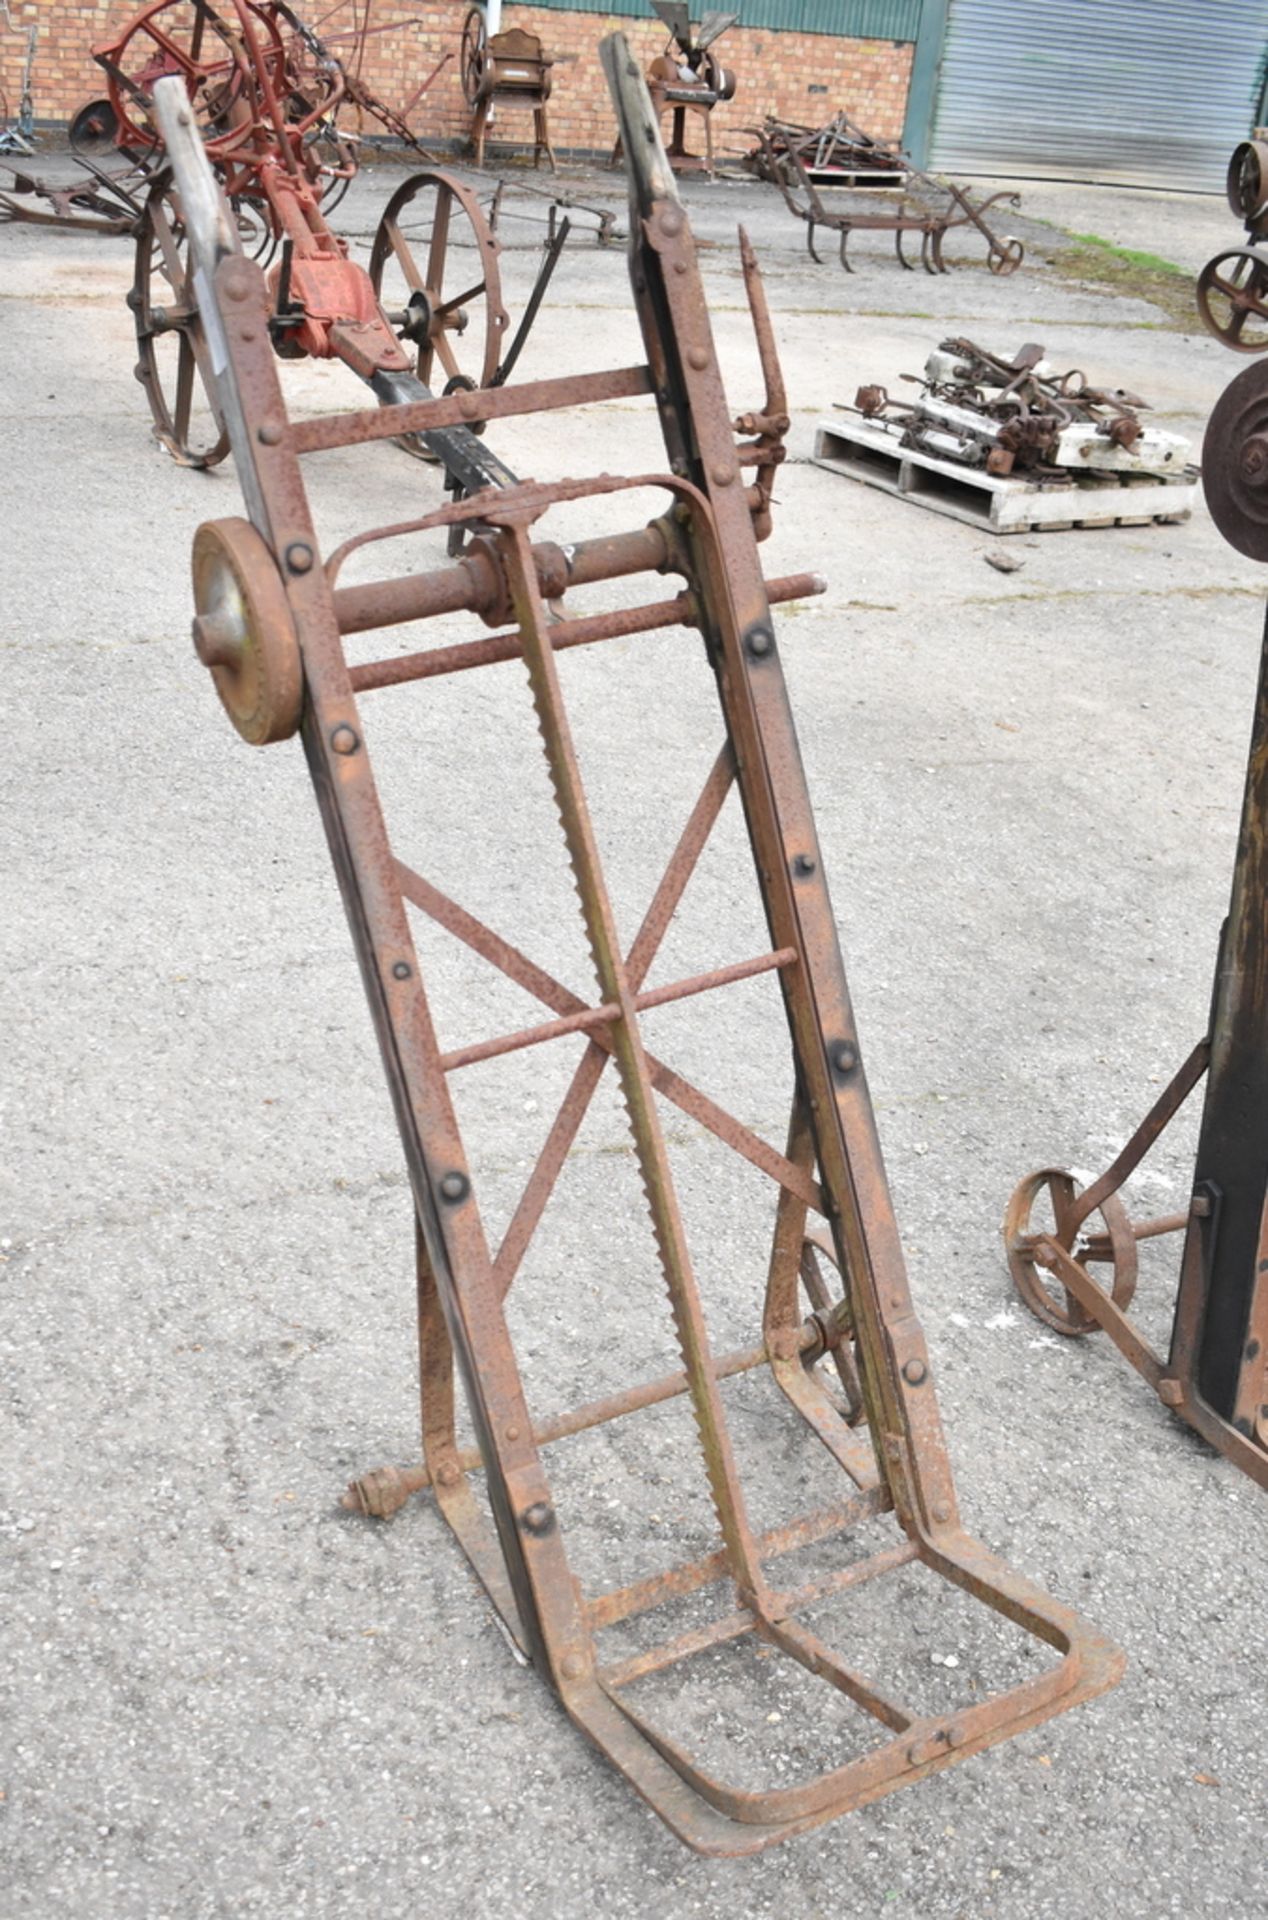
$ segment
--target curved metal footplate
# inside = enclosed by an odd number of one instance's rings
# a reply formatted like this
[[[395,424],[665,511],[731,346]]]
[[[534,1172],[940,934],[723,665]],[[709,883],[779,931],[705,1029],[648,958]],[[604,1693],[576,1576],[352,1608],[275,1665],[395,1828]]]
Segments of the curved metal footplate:
[[[859,1702],[894,1733],[893,1739],[798,1786],[752,1791],[730,1786],[696,1764],[688,1752],[634,1710],[621,1693],[628,1681],[621,1671],[561,1690],[566,1711],[685,1842],[704,1854],[747,1855],[823,1824],[1018,1734],[1114,1685],[1122,1670],[1122,1655],[1111,1641],[1015,1574],[968,1536],[956,1531],[923,1551],[910,1542],[851,1569],[857,1585],[920,1559],[936,1573],[975,1594],[1060,1652],[1060,1662],[1040,1676],[996,1698],[975,1699],[951,1714],[919,1715],[880,1695],[815,1635],[787,1616],[775,1624],[744,1628]]]
[[[400,1129],[416,1215],[423,1462],[364,1475],[346,1503],[383,1518],[424,1487],[433,1495],[514,1643],[552,1685],[569,1715],[684,1841],[706,1853],[747,1854],[924,1776],[1113,1684],[1121,1661],[1105,1638],[1019,1579],[962,1533],[927,1350],[912,1304],[780,659],[772,608],[823,590],[815,574],[768,580],[759,565],[789,413],[753,251],[741,235],[741,259],[766,391],[760,408],[733,416],[722,385],[693,244],[640,71],[619,35],[602,49],[631,177],[631,274],[647,361],[617,371],[430,395],[407,373],[378,376],[379,410],[288,419],[267,330],[265,277],[238,253],[195,141],[180,139],[181,89],[155,85],[187,216],[198,313],[251,524],[199,532],[196,639],[234,722],[252,740],[280,739],[298,722]],[[416,869],[388,831],[371,764],[374,703],[390,689],[498,667],[537,729],[556,821],[540,859],[565,857],[577,898],[590,978],[574,985]],[[533,1413],[512,1334],[511,1295],[604,1076],[620,1097],[643,1198],[615,1215],[663,1291],[640,1309],[676,1351],[674,1369],[545,1418]],[[697,697],[717,751],[631,938],[617,919],[579,753],[563,655],[668,629],[704,668]],[[548,1465],[556,1443],[672,1403],[689,1416],[672,1473],[696,1497],[708,1548],[696,1558],[592,1592],[578,1578],[570,1500]],[[705,1652],[749,1639],[851,1710],[839,1752],[817,1777],[748,1788],[692,1753],[639,1688]],[[891,1579],[886,1619],[902,1620],[902,1584],[918,1566],[1052,1652],[1052,1665],[984,1698],[973,1689],[948,1713],[903,1702],[829,1641],[823,1608]],[[491,469],[473,496],[322,547],[308,505],[302,465],[309,454],[370,440],[463,433]],[[686,1077],[646,1016],[673,1003],[726,1031],[717,995],[750,982],[791,1053],[791,1113],[782,1150]],[[458,1120],[453,1077],[570,1038],[572,1074],[509,1221],[491,1238],[482,1189],[490,1155]],[[666,1117],[681,1117],[769,1200],[769,1237],[751,1267],[752,1345],[723,1351],[697,1269],[709,1260],[694,1206],[681,1197]],[[506,417],[638,398],[657,408],[665,470],[523,483],[498,469],[473,430]],[[666,979],[656,961],[730,796],[751,849],[755,936],[741,954],[717,953],[707,971]],[[454,1043],[427,994],[414,927],[417,915],[539,1006],[530,1025]],[[832,1476],[832,1497],[771,1527],[752,1518],[770,1420]],[[349,664],[345,638],[444,617],[443,639]],[[577,539],[577,510],[602,499],[609,529],[628,495],[652,493],[659,510],[649,523]],[[573,590],[641,575],[653,584],[605,612],[574,612]],[[413,569],[429,535],[468,534],[461,561]],[[766,1399],[760,1425],[736,1416],[730,1383]],[[461,1379],[476,1444],[461,1445],[455,1416]],[[469,999],[476,1017],[500,1003],[494,991]],[[567,1291],[579,1262],[564,1254],[557,1283]],[[646,773],[633,749],[622,786]],[[604,1264],[592,1274],[603,1314]]]

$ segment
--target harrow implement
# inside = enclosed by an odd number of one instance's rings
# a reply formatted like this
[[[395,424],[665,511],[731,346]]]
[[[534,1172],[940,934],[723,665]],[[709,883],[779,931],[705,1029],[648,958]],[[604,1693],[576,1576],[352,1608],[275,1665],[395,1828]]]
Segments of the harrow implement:
[[[690,232],[640,73],[620,35],[602,51],[632,177],[630,270],[647,363],[291,422],[266,334],[271,302],[263,272],[242,254],[178,82],[159,81],[154,96],[187,220],[201,323],[249,517],[205,524],[194,540],[195,643],[236,726],[256,742],[300,732],[367,993],[406,1157],[415,1213],[423,1462],[369,1472],[353,1489],[354,1504],[380,1516],[426,1485],[507,1628],[577,1724],[685,1842],[706,1853],[749,1854],[934,1772],[1113,1685],[1121,1656],[1101,1634],[1004,1565],[962,1529],[925,1345],[910,1297],[770,608],[822,588],[815,575],[764,580],[759,559],[788,422],[769,316],[748,244],[742,256],[767,393],[759,410],[730,418]],[[582,993],[409,864],[389,833],[371,760],[375,703],[390,687],[515,672],[540,735],[559,832],[538,853],[542,882],[563,855],[578,899],[593,985]],[[319,449],[639,396],[654,400],[668,460],[663,472],[508,484],[322,550],[309,509],[303,462]],[[605,1073],[617,1081],[640,1185],[648,1268],[664,1292],[640,1298],[677,1367],[554,1416],[534,1410],[533,1345],[512,1336],[526,1253],[550,1262],[557,1299],[595,1285],[607,1357],[618,1353],[622,1308],[605,1259],[588,1272],[556,1241],[551,1198]],[[668,628],[700,635],[666,695],[700,695],[699,728],[718,750],[633,939],[624,938],[577,739],[585,716],[567,694],[570,652]],[[640,1543],[639,1577],[592,1591],[579,1572],[605,1505],[574,1527],[566,1478],[547,1470],[547,1452],[581,1433],[609,1439],[687,1408],[693,1418],[672,1471],[680,1500],[697,1499],[708,1550],[657,1572],[656,1531]],[[657,1693],[731,1652],[771,1663],[814,1696],[805,1729],[834,1728],[825,1762],[759,1782],[701,1752]],[[691,1008],[724,1056],[733,1043],[724,998],[745,984],[790,1043],[791,1116],[782,1148],[715,1100],[652,1045],[659,1009]],[[458,1077],[481,1063],[505,1076],[525,1049],[579,1048],[569,1084],[509,1225],[492,1244],[488,1154],[458,1116]],[[875,1603],[892,1629],[918,1576],[932,1588],[935,1619],[954,1603],[1009,1653],[1003,1684],[985,1685],[976,1670],[930,1694],[929,1615],[916,1619],[917,1698],[864,1670],[860,1634],[824,1624],[835,1608]],[[752,856],[753,945],[708,967],[648,984],[733,790]],[[543,1007],[537,1024],[460,1045],[443,1036],[419,960],[446,933]],[[711,1253],[695,1216],[733,1177],[761,1193],[765,1240],[748,1287],[728,1273],[724,1303],[704,1284]],[[773,1421],[830,1480],[832,1497],[789,1518],[755,1513]],[[493,631],[349,665],[344,639],[439,617],[471,616]],[[685,1116],[729,1170],[707,1196],[683,1188],[665,1115]],[[573,610],[578,589],[650,573],[681,578],[676,595],[588,614]],[[460,526],[472,535],[458,563],[393,573],[392,543]],[[609,524],[624,497],[652,492],[665,506],[647,525],[576,538],[576,514],[588,504]],[[601,1161],[611,1237],[635,1245],[614,1161]],[[747,1297],[755,1343],[722,1350],[712,1329]],[[766,1394],[762,1421],[746,1420],[728,1396],[746,1386]],[[463,1445],[455,1406],[461,1379],[475,1444]],[[802,1492],[778,1454],[771,1468],[784,1495]],[[634,1440],[635,1482],[649,1459]]]

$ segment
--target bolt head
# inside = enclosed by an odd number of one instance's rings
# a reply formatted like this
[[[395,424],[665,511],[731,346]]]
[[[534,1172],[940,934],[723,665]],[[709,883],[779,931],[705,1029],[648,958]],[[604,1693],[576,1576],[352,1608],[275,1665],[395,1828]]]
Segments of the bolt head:
[[[470,1186],[465,1175],[456,1169],[445,1174],[438,1185],[443,1198],[450,1202],[458,1202],[465,1198]]]
[[[1257,434],[1249,437],[1241,450],[1241,474],[1247,483],[1258,488],[1268,486],[1268,436]]]
[[[353,728],[345,723],[336,727],[330,735],[330,744],[333,751],[343,757],[355,753],[359,744],[358,737]]]
[[[924,1383],[927,1378],[927,1369],[923,1361],[917,1358],[911,1358],[904,1365],[902,1369],[903,1378],[909,1385],[918,1386]]]

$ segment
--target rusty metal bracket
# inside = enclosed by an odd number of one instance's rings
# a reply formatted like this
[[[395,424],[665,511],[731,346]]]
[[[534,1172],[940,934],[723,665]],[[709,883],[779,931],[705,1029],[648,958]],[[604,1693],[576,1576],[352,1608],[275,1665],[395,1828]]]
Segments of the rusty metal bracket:
[[[196,642],[237,725],[261,741],[298,725],[347,913],[404,1145],[416,1217],[423,1463],[367,1473],[350,1499],[378,1515],[427,1486],[505,1624],[574,1720],[678,1835],[704,1853],[748,1854],[934,1772],[1113,1685],[1122,1659],[1103,1636],[984,1550],[961,1526],[926,1347],[912,1305],[780,659],[771,606],[822,589],[816,576],[764,579],[756,543],[770,516],[766,486],[745,484],[745,463],[772,467],[786,412],[771,339],[765,340],[766,402],[738,445],[718,365],[694,247],[641,75],[620,35],[602,49],[631,173],[631,273],[647,365],[291,423],[267,340],[264,275],[243,257],[172,82],[155,87],[187,216],[199,311],[250,520],[201,528],[195,550]],[[541,740],[594,978],[579,992],[409,864],[390,841],[372,767],[373,720],[362,710],[380,690],[504,664],[518,670]],[[604,1074],[619,1084],[676,1368],[548,1418],[534,1417],[508,1321],[517,1277]],[[633,939],[619,933],[561,672],[566,651],[670,626],[698,635],[713,682],[700,725],[716,728],[717,755]],[[301,462],[321,447],[636,394],[655,399],[669,471],[507,485],[323,550],[309,512]],[[595,1593],[581,1584],[573,1536],[545,1457],[564,1438],[676,1401],[691,1408],[695,1433],[675,1473],[708,1500],[713,1540],[698,1558]],[[727,1646],[757,1647],[850,1718],[824,1771],[754,1787],[720,1777],[645,1700],[644,1683]],[[854,1644],[832,1645],[822,1610],[888,1581],[893,1616],[916,1568],[1028,1656],[991,1690],[968,1681],[951,1704],[908,1699],[859,1670]],[[773,1186],[768,1252],[756,1251],[751,1298],[762,1337],[749,1347],[717,1350],[663,1116],[675,1108]],[[647,1017],[672,1001],[714,1020],[734,983],[762,981],[792,1050],[793,1113],[781,1152],[650,1045]],[[470,1067],[570,1040],[581,1052],[514,1213],[496,1243],[489,1237],[479,1142],[459,1128],[452,1083]],[[648,984],[676,912],[731,793],[744,814],[764,935],[700,972]],[[457,1046],[437,1031],[409,915],[419,913],[541,1004],[538,1023]],[[834,1498],[776,1526],[754,1522],[752,1437],[723,1392],[741,1374],[769,1387],[776,1412],[841,1482]],[[473,616],[495,632],[349,666],[343,638],[441,614]],[[651,489],[666,502],[650,525],[563,544],[549,536],[554,512]],[[568,597],[585,583],[669,572],[683,581],[677,595],[608,612],[575,614]],[[460,524],[482,528],[457,564],[393,573],[402,540]],[[476,1444],[460,1446],[455,1411],[460,1377]],[[745,264],[760,334],[765,323],[751,258]]]

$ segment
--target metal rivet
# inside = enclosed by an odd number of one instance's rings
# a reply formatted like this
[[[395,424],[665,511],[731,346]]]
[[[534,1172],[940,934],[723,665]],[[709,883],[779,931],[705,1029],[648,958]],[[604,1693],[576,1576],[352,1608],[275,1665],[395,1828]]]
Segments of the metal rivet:
[[[712,481],[716,486],[723,487],[732,484],[736,476],[736,469],[732,466],[725,466],[720,464],[713,469],[711,475]]]
[[[223,285],[226,296],[231,300],[239,302],[247,298],[250,291],[250,279],[243,266],[237,266],[226,273],[223,280]]]
[[[685,275],[688,270],[687,263],[683,260],[679,259],[674,261],[673,266],[674,273],[680,276]]]
[[[515,1442],[519,1440],[521,1431],[518,1425],[511,1423],[505,1429],[505,1437],[508,1442]]]
[[[911,1385],[916,1386],[923,1384],[927,1377],[927,1370],[923,1362],[915,1357],[905,1363],[902,1369],[903,1378]]]
[[[774,647],[774,635],[768,627],[760,625],[751,629],[746,637],[747,650],[751,655],[761,658],[769,655]]]
[[[286,546],[284,553],[284,560],[289,571],[296,574],[305,574],[313,567],[315,555],[312,548],[306,541],[293,541]]]
[[[258,429],[257,437],[261,444],[271,446],[279,444],[283,437],[283,425],[275,420],[266,420]]]
[[[259,337],[257,328],[250,323],[239,328],[239,339],[248,344],[252,343]]]
[[[576,1679],[582,1676],[586,1669],[585,1661],[582,1656],[574,1652],[566,1655],[561,1663],[561,1672],[565,1678]]]
[[[460,1470],[456,1463],[448,1460],[437,1469],[436,1477],[439,1483],[446,1486],[454,1486],[460,1478]]]
[[[858,1061],[857,1048],[850,1042],[841,1040],[831,1048],[829,1056],[833,1070],[840,1075],[850,1074],[857,1065]]]
[[[520,1517],[521,1525],[529,1534],[539,1537],[551,1531],[555,1523],[554,1509],[546,1502],[535,1502],[523,1511]]]
[[[464,418],[470,418],[478,412],[480,403],[475,394],[468,391],[460,391],[457,396],[458,409]]]
[[[812,875],[816,870],[817,863],[813,855],[803,852],[796,855],[793,862],[794,869],[797,874],[803,876]]]
[[[355,752],[359,744],[358,736],[352,727],[346,724],[341,724],[334,729],[330,737],[330,744],[333,751],[340,755],[346,756]]]
[[[469,1182],[462,1172],[455,1170],[445,1174],[438,1185],[442,1197],[448,1201],[456,1203],[464,1199],[469,1191]]]
[[[967,1729],[961,1723],[952,1723],[947,1728],[945,1737],[949,1746],[953,1748],[958,1748],[966,1744],[969,1737]]]
[[[945,1501],[938,1501],[933,1504],[932,1511],[932,1516],[935,1522],[942,1524],[949,1523],[951,1516],[951,1509]]]
[[[405,980],[411,977],[412,971],[410,964],[404,961],[397,961],[392,968],[393,977],[399,980]]]
[[[703,370],[709,365],[709,354],[705,348],[698,346],[689,349],[686,355],[688,365],[698,371]]]
[[[662,232],[672,236],[681,232],[684,224],[684,217],[682,212],[678,207],[671,206],[664,209],[660,217],[660,225]]]

